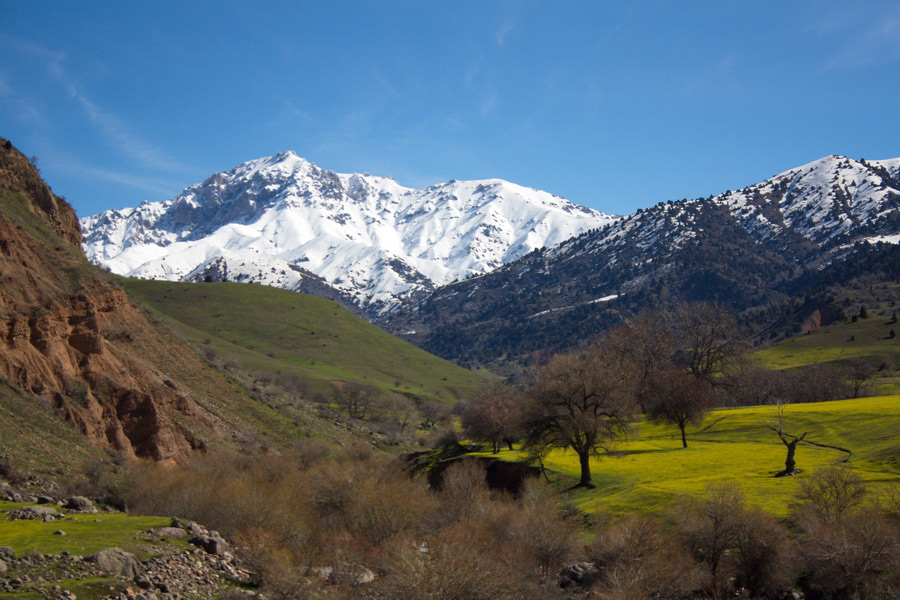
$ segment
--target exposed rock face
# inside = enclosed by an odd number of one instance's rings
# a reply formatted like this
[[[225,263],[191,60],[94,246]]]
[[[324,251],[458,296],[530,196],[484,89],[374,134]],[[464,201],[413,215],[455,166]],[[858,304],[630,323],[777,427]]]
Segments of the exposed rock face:
[[[81,247],[81,231],[79,222],[74,210],[63,200],[55,196],[40,176],[36,168],[5,139],[0,138],[0,186],[8,193],[19,195],[22,202],[36,215],[58,236],[70,245]]]
[[[197,436],[212,434],[212,425],[189,395],[166,384],[167,379],[154,368],[151,353],[168,351],[152,324],[130,302],[125,292],[105,279],[86,260],[80,247],[81,233],[74,211],[63,199],[54,196],[33,165],[12,146],[0,138],[0,377],[48,403],[96,445],[127,454],[162,459],[178,459],[200,444]]]
[[[132,578],[139,572],[139,563],[135,555],[118,548],[107,548],[85,558],[85,560],[96,564],[100,570],[111,575]]]

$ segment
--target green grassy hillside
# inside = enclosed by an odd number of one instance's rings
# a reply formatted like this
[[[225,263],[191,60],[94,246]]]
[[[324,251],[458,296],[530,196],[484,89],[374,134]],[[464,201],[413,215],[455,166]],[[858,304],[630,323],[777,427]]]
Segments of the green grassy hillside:
[[[66,473],[74,475],[81,472],[86,461],[105,456],[102,451],[92,446],[87,439],[57,416],[50,404],[25,394],[0,381],[0,454],[10,454],[15,467],[31,473],[46,475]]]
[[[873,379],[876,394],[900,394],[900,323],[893,322],[892,315],[897,308],[884,303],[868,310],[868,319],[848,320],[812,331],[808,334],[798,335],[755,353],[754,358],[763,366],[776,369],[789,369],[830,362],[861,358],[871,362],[874,367],[881,369]],[[890,337],[890,330],[895,330],[896,337]],[[900,285],[894,287],[900,294]]]
[[[679,494],[701,494],[709,484],[730,481],[741,486],[750,502],[778,515],[785,515],[801,481],[807,478],[814,469],[843,459],[846,455],[840,451],[801,444],[797,451],[797,466],[804,471],[795,477],[774,478],[773,474],[783,468],[786,451],[778,436],[767,427],[777,419],[775,406],[752,407],[711,411],[703,425],[688,432],[689,447],[683,450],[677,430],[643,422],[638,424],[631,439],[620,444],[614,455],[593,459],[591,466],[597,489],[572,491],[571,500],[584,511],[617,513],[663,510]],[[844,448],[853,451],[849,464],[864,479],[875,494],[884,494],[889,486],[900,483],[900,395],[812,404],[796,404],[785,406],[784,431],[798,435],[808,431],[807,440]],[[555,472],[562,486],[578,481],[579,468],[575,453],[556,451],[545,462],[546,467]],[[500,457],[509,461],[522,458],[518,451],[503,451]]]
[[[290,372],[299,374],[323,389],[330,381],[345,380],[370,383],[385,391],[391,391],[413,397],[451,402],[475,388],[480,382],[479,376],[398,339],[349,312],[330,300],[269,287],[234,283],[201,283],[195,284],[122,279],[118,282],[135,298],[166,319],[191,342],[210,346],[222,356],[237,359],[245,369]]]

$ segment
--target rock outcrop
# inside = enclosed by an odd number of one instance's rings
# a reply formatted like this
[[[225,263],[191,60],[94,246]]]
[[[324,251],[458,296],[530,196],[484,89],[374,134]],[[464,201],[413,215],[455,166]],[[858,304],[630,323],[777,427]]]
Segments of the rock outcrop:
[[[197,362],[196,369],[204,368],[199,359],[184,348],[175,348],[129,299],[124,290],[114,285],[87,261],[81,249],[81,231],[73,209],[44,183],[34,165],[8,142],[0,138],[0,377],[48,405],[97,445],[127,455],[177,460],[204,443],[200,439],[215,434],[213,422],[188,393],[172,383],[155,365],[156,356],[173,352],[183,354],[183,362]]]

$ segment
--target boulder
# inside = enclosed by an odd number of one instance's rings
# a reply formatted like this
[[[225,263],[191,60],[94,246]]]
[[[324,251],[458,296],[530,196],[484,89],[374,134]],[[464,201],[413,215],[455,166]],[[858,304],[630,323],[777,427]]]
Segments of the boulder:
[[[183,529],[197,536],[207,535],[207,530],[198,524],[192,521],[173,518],[171,522],[171,527],[175,527]]]
[[[8,560],[12,560],[16,558],[14,549],[10,546],[0,546],[0,558]]]
[[[162,527],[157,529],[153,530],[153,534],[160,537],[169,537],[177,539],[181,539],[187,536],[189,534],[186,530],[179,527]]]
[[[58,511],[54,508],[50,506],[46,505],[33,505],[22,508],[23,511],[37,517],[42,517],[49,516],[53,517],[58,515]]]
[[[582,586],[590,585],[599,571],[592,562],[582,562],[570,565],[562,569],[559,573],[559,586],[565,588],[569,587],[573,585]]]
[[[8,566],[4,560],[0,559],[0,573],[6,572],[8,570]]]
[[[192,537],[188,541],[189,543],[200,548],[201,548],[209,554],[220,555],[224,554],[227,549],[227,542],[220,538],[202,535]]]
[[[81,496],[73,496],[66,499],[63,506],[66,509],[79,512],[91,513],[96,512],[96,510],[92,502],[88,498]]]
[[[125,577],[130,579],[135,577],[138,572],[139,563],[135,555],[118,548],[107,548],[85,558],[86,561],[96,564],[99,569],[111,575]]]

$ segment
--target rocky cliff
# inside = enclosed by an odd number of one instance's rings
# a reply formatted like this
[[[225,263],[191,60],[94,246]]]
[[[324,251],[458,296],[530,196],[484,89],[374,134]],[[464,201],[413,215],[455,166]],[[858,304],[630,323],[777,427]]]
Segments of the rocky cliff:
[[[30,394],[53,409],[97,445],[130,456],[151,457],[155,459],[178,459],[210,437],[220,435],[215,416],[201,407],[192,395],[158,367],[160,356],[175,354],[182,368],[204,370],[204,365],[191,351],[176,344],[131,303],[127,295],[88,263],[81,249],[81,231],[73,209],[44,183],[34,165],[5,139],[0,139],[0,375],[7,384]]]

